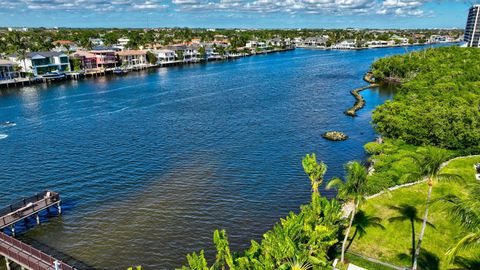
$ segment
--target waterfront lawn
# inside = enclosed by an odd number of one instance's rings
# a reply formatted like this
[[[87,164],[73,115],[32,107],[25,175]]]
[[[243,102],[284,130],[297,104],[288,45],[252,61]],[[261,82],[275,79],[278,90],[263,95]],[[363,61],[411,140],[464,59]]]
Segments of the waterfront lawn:
[[[389,217],[399,216],[396,212],[388,207],[404,204],[415,206],[418,210],[418,215],[421,219],[423,214],[427,192],[427,183],[421,183],[416,185],[399,189],[369,200],[361,207],[367,214],[377,216],[383,219],[382,223],[385,227],[385,231],[378,228],[368,228],[365,237],[355,240],[351,248],[352,251],[399,266],[410,266],[411,258],[408,254],[411,246],[411,228],[409,222],[388,222]],[[440,203],[434,203],[430,209],[429,220],[436,228],[427,227],[422,246],[425,250],[421,252],[424,261],[429,261],[420,269],[447,269],[445,253],[456,241],[461,232],[461,228],[451,221]],[[435,183],[432,194],[432,200],[450,194],[461,196],[466,196],[465,184],[475,182],[473,164],[480,163],[480,157],[466,157],[452,160],[441,172],[459,174],[465,179],[465,183],[451,182],[443,182]],[[416,242],[422,225],[418,221],[415,226]],[[461,253],[460,256],[469,257],[473,254]]]
[[[395,269],[380,264],[369,261],[359,256],[353,254],[347,253],[346,255],[346,259],[351,263],[355,265],[366,269],[373,270],[390,270]]]

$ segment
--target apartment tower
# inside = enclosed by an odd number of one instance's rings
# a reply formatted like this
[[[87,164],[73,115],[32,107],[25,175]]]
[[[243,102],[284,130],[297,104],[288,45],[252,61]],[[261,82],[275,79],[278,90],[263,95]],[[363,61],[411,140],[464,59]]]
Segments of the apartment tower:
[[[465,29],[464,40],[466,42],[468,47],[480,47],[480,5],[476,4],[478,5],[473,5],[469,10],[466,27]]]

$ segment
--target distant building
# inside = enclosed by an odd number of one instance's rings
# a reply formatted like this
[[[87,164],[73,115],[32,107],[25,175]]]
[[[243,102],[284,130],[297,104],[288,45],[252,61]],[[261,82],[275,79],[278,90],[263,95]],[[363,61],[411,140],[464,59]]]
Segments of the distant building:
[[[89,39],[92,45],[95,46],[103,46],[104,44],[104,43],[103,39],[99,38],[91,38]]]
[[[474,5],[470,8],[469,12],[466,25],[464,37],[464,41],[467,42],[467,46],[470,47],[480,47],[480,5]]]
[[[125,37],[124,37],[117,39],[117,44],[114,46],[122,50],[124,50],[127,46],[127,45],[130,41],[130,39]]]
[[[8,60],[0,59],[0,80],[11,79],[15,77],[16,77],[15,66],[16,65],[12,62]]]
[[[13,55],[9,57],[11,61],[17,64],[21,67],[23,72],[33,73],[35,76],[44,74],[49,72],[56,71],[70,71],[69,56],[62,52],[46,51],[48,52],[31,52],[26,55],[25,59],[21,60],[17,55]]]
[[[61,52],[74,52],[78,50],[78,45],[74,42],[67,40],[58,40],[51,43],[53,45],[56,47],[52,50],[56,51]]]

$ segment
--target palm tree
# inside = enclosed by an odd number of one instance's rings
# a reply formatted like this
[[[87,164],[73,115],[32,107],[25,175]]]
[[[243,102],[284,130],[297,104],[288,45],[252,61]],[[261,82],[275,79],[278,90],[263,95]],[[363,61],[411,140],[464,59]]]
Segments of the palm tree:
[[[416,207],[410,205],[404,204],[403,204],[399,206],[390,206],[389,208],[396,211],[400,215],[389,218],[389,222],[400,222],[409,221],[411,226],[412,238],[412,246],[411,253],[412,267],[414,263],[415,251],[415,222],[423,222],[423,220],[419,217],[418,216],[418,211]],[[431,226],[431,227],[435,228],[434,225],[427,221],[427,225]]]
[[[336,187],[338,191],[337,197],[342,200],[344,200],[346,204],[353,204],[353,208],[350,214],[350,221],[345,233],[344,239],[342,243],[341,262],[344,263],[345,261],[345,255],[346,245],[355,216],[360,203],[364,200],[367,193],[367,172],[366,168],[357,161],[353,161],[346,164],[346,180],[345,182],[338,178],[335,178],[329,181],[327,185],[327,189],[332,189],[330,188]]]
[[[319,194],[318,189],[322,182],[323,182],[323,178],[327,170],[327,166],[323,162],[317,163],[316,156],[313,152],[310,156],[308,153],[302,161],[302,165],[306,174],[308,175],[311,182],[312,189],[314,193],[315,194]]]
[[[378,217],[374,216],[370,216],[365,213],[364,211],[360,210],[355,214],[355,216],[353,222],[352,227],[355,227],[355,230],[353,236],[352,236],[348,245],[346,248],[346,252],[347,251],[358,234],[358,238],[362,238],[366,233],[366,229],[369,227],[374,227],[381,228],[383,231],[385,228],[381,223],[382,219]]]
[[[417,152],[420,154],[421,158],[415,157],[417,156],[412,156],[413,160],[418,164],[421,169],[421,175],[427,178],[428,191],[425,210],[422,222],[421,230],[415,252],[413,261],[412,270],[416,270],[418,265],[418,258],[421,250],[421,246],[428,220],[428,213],[431,199],[431,195],[433,187],[434,182],[444,180],[448,180],[461,179],[460,175],[452,174],[441,173],[441,164],[449,158],[449,154],[446,150],[430,146],[419,149]]]
[[[454,195],[449,195],[441,199],[446,202],[447,209],[450,217],[465,229],[466,233],[454,246],[449,249],[446,255],[448,256],[449,262],[452,262],[460,251],[465,250],[471,250],[480,247],[480,183],[476,183],[468,186],[470,195],[464,199]]]

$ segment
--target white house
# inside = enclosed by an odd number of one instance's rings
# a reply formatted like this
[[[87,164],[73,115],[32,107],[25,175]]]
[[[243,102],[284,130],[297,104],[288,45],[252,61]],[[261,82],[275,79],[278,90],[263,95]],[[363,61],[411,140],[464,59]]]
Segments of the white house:
[[[247,42],[245,47],[250,48],[260,48],[262,49],[267,47],[267,44],[265,42],[255,41],[257,40],[252,40]]]
[[[315,47],[320,48],[318,47],[323,47],[323,48],[327,46],[328,37],[320,36],[315,36],[317,37],[312,37],[306,38],[302,45],[305,47]]]
[[[55,46],[53,50],[55,51],[62,52],[73,52],[77,51],[79,46],[74,42],[67,40],[58,40],[51,43]]]
[[[347,50],[356,49],[357,47],[357,40],[355,39],[346,39],[348,40],[343,40],[342,42],[332,45],[331,48],[334,49]]]
[[[13,55],[9,57],[10,61],[11,61],[17,64],[21,67],[23,72],[32,73],[36,76],[38,75],[42,75],[49,72],[56,71],[70,71],[69,56],[62,52],[47,51],[49,52],[31,52],[26,55],[26,58],[21,60],[17,55]]]
[[[97,46],[104,46],[104,42],[102,38],[91,38],[89,39],[91,43],[94,47]]]
[[[374,40],[370,41],[367,41],[364,45],[370,48],[374,48],[383,47],[393,46],[395,45],[395,41],[393,40],[383,41],[385,40]]]
[[[117,39],[117,43],[118,47],[120,47],[125,48],[127,45],[129,41],[130,43],[130,39],[125,37],[120,37],[122,38]]]
[[[156,55],[158,64],[170,63],[175,61],[176,55],[174,50],[164,49],[160,49],[162,50],[158,50],[154,51],[155,56]]]
[[[122,66],[124,66],[127,68],[143,68],[147,66],[148,62],[147,63],[147,58],[146,56],[147,52],[143,50],[127,50],[123,51],[115,52]]]

